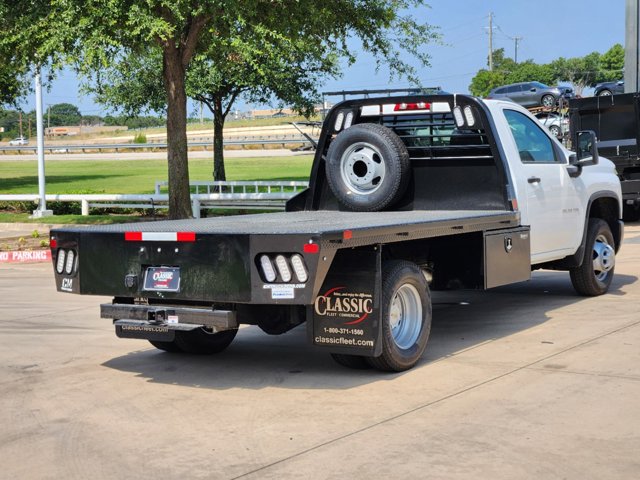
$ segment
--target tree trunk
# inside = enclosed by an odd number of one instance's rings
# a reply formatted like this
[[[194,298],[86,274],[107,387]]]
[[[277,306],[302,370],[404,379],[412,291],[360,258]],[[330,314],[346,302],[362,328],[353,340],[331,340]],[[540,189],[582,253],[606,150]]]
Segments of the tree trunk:
[[[186,130],[187,120],[187,99],[185,87],[185,79],[186,73],[182,63],[180,53],[178,49],[166,46],[163,53],[163,77],[167,94],[167,144],[168,166],[169,200],[169,218],[174,219],[192,218],[189,182],[187,138]]]
[[[213,102],[214,132],[213,159],[214,166],[213,171],[213,177],[214,181],[226,181],[226,176],[224,162],[224,141],[223,132],[225,120],[225,115],[223,111],[222,102],[221,98],[215,98]]]

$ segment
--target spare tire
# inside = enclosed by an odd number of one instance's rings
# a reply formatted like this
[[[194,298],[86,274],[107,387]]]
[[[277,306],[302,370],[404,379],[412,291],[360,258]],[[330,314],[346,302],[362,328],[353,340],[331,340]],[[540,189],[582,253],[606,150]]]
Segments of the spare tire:
[[[353,211],[379,211],[393,204],[404,194],[410,179],[410,163],[408,151],[401,139],[391,130],[381,125],[365,123],[352,126],[337,135],[330,145],[327,154],[326,175],[331,190],[341,204]]]

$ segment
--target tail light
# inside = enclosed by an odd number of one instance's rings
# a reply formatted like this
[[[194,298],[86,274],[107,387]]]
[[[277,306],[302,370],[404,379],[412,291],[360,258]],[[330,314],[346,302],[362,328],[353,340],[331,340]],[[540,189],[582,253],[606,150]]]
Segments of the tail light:
[[[305,283],[309,277],[307,268],[303,256],[299,254],[262,254],[258,256],[258,261],[263,279],[268,283],[288,283],[292,281],[294,275],[298,282]]]

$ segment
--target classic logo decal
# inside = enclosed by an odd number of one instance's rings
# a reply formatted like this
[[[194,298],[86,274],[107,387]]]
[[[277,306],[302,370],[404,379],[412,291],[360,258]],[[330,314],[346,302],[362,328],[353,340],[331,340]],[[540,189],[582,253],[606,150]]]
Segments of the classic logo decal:
[[[350,318],[355,320],[344,323],[346,325],[354,325],[363,322],[373,311],[373,295],[366,293],[358,293],[344,292],[345,286],[331,288],[323,295],[317,297],[314,304],[315,313],[320,316]]]
[[[155,271],[152,276],[154,282],[154,286],[157,288],[167,287],[174,278],[174,272],[170,271]]]
[[[144,286],[144,290],[153,291],[162,291],[175,292],[179,291],[180,283],[180,271],[179,267],[148,267],[145,274]]]

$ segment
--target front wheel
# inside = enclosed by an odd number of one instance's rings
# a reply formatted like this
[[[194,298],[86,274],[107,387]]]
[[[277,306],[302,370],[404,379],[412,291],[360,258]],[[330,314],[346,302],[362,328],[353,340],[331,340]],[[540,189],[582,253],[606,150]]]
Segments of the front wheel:
[[[397,372],[412,368],[418,361],[425,351],[430,332],[432,315],[430,294],[426,280],[420,269],[415,264],[405,261],[390,261],[383,267],[382,298],[382,354],[377,357],[371,357],[367,359],[372,366],[379,370]]]
[[[551,125],[549,128],[550,132],[557,138],[559,138],[563,135],[562,134],[560,127],[556,125]]]
[[[598,96],[610,96],[612,95],[612,91],[607,89],[602,89],[598,94]]]
[[[586,246],[582,266],[570,269],[570,275],[573,286],[579,294],[587,296],[597,296],[607,292],[613,278],[615,263],[615,243],[609,226],[604,220],[590,217],[588,225]]]

